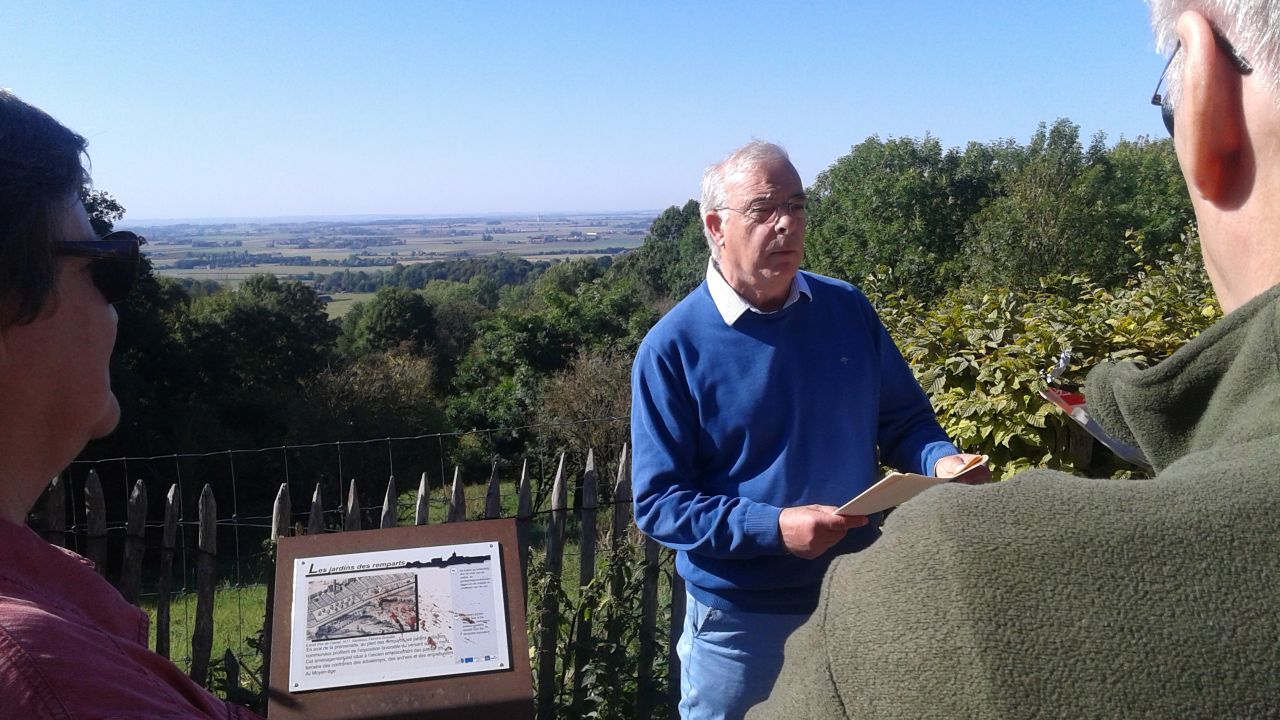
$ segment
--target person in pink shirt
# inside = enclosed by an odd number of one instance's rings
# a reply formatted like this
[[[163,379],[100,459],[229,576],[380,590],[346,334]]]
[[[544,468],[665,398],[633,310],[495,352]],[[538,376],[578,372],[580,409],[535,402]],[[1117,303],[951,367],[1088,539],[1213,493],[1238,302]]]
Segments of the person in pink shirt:
[[[113,305],[126,297],[136,277],[140,238],[129,232],[96,237],[78,193],[87,178],[82,162],[86,141],[42,111],[0,89],[0,717],[46,720],[217,718],[221,720],[253,720],[257,715],[209,694],[170,662],[147,649],[148,619],[95,572],[91,563],[74,553],[47,544],[25,525],[26,517],[51,478],[71,462],[89,440],[111,432],[121,412],[110,387],[108,365],[116,333],[117,315]]]

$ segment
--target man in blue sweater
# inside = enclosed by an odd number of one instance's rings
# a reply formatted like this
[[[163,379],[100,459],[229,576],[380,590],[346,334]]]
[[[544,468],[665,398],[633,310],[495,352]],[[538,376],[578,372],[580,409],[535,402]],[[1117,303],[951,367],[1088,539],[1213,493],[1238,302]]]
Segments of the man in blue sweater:
[[[834,516],[835,508],[876,481],[881,461],[904,471],[951,476],[969,460],[947,439],[919,385],[865,297],[853,285],[801,271],[806,216],[804,186],[784,150],[773,144],[752,141],[705,171],[700,208],[711,254],[706,280],[655,326],[640,346],[633,369],[632,439],[635,516],[642,530],[677,552],[677,569],[686,582],[689,603],[679,648],[683,719],[738,717],[768,695],[780,668],[785,640],[815,609],[823,573],[834,557],[866,548],[879,536],[878,518]],[[988,478],[983,468],[964,477],[972,482]]]

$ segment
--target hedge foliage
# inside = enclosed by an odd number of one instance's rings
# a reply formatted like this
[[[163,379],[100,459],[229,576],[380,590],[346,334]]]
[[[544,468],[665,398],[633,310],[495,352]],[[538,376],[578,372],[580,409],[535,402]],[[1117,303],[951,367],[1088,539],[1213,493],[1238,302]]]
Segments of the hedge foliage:
[[[1059,382],[1080,387],[1088,369],[1106,360],[1127,360],[1148,366],[1166,357],[1222,316],[1200,261],[1199,242],[1193,231],[1185,237],[1184,249],[1165,260],[1135,267],[1122,287],[1108,290],[1083,277],[1046,278],[1031,290],[958,288],[927,304],[898,289],[891,272],[883,267],[862,284],[932,402],[946,431],[962,448],[990,455],[997,480],[1034,465],[1076,470],[1078,462],[1065,451],[1067,426],[1074,423],[1038,393],[1046,385],[1043,376],[1065,349],[1073,353],[1069,368]],[[1127,240],[1135,244],[1141,239],[1131,234]]]

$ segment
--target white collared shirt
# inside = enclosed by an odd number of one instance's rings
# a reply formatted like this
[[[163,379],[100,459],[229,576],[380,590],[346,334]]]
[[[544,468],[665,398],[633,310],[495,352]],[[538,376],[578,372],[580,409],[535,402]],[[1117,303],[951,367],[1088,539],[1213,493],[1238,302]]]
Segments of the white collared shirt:
[[[747,311],[768,315],[773,313],[761,310],[746,300],[732,288],[716,266],[714,259],[709,258],[706,276],[709,291],[716,307],[727,325],[731,326]],[[791,284],[789,293],[782,309],[788,307],[800,299],[802,294],[811,300],[812,295],[802,272],[797,272]]]

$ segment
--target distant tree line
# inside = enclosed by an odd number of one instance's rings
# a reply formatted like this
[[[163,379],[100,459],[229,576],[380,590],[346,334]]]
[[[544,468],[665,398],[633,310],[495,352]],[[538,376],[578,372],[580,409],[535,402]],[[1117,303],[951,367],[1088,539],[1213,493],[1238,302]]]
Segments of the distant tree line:
[[[477,277],[484,278],[483,282],[492,281],[494,288],[527,283],[551,266],[549,262],[534,263],[517,256],[499,253],[478,258],[467,258],[423,263],[399,264],[387,271],[370,273],[350,270],[318,276],[314,286],[323,293],[349,292],[364,293],[374,292],[383,287],[400,287],[419,291],[432,281],[448,280],[466,283]]]

